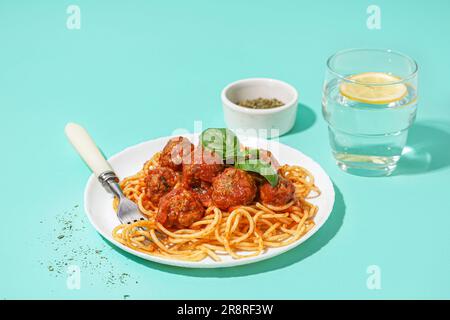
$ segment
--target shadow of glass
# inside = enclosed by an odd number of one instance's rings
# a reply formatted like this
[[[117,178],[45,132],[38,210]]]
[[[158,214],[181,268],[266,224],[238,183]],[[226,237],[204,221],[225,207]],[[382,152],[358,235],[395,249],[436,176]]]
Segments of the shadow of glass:
[[[296,120],[294,124],[294,126],[291,131],[289,131],[286,135],[298,133],[306,130],[312,126],[316,121],[316,115],[314,111],[309,107],[303,104],[299,103],[298,108]]]
[[[419,174],[442,169],[446,167],[450,166],[450,124],[440,121],[422,121],[414,124],[409,130],[407,143],[394,175],[406,175]]]
[[[238,277],[267,272],[287,267],[302,260],[307,258],[317,252],[329,242],[337,233],[341,227],[343,222],[346,208],[342,194],[336,185],[333,183],[335,194],[335,201],[333,209],[327,222],[309,239],[295,248],[274,258],[246,265],[227,268],[203,269],[192,269],[165,265],[150,261],[140,258],[120,249],[105,239],[107,244],[116,251],[127,258],[148,267],[165,272],[194,277],[214,277],[219,278],[234,277]]]

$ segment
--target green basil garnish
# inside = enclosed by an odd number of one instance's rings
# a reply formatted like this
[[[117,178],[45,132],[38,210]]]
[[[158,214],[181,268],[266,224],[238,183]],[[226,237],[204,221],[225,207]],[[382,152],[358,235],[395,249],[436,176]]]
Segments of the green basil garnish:
[[[271,164],[261,160],[259,156],[260,154],[260,149],[248,149],[240,150],[240,144],[238,139],[234,132],[225,128],[210,128],[203,131],[200,136],[200,144],[206,149],[219,155],[226,164],[234,165],[235,168],[243,170],[257,173],[264,177],[272,186],[276,186],[278,182],[278,175],[276,169]]]
[[[249,171],[257,173],[264,177],[274,188],[278,183],[278,174],[274,167],[268,163],[258,159],[253,161],[241,162],[237,162],[235,165],[236,168],[246,171]]]
[[[239,149],[239,141],[236,135],[231,130],[224,128],[210,128],[203,131],[200,136],[200,142],[203,147],[207,149],[220,155],[224,161],[231,159],[234,160]]]

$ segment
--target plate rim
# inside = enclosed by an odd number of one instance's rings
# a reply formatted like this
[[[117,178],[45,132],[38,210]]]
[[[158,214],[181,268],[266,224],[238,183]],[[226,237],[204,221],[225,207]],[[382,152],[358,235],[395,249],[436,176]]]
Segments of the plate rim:
[[[206,264],[201,261],[186,261],[160,257],[147,254],[134,250],[114,240],[111,235],[105,232],[95,223],[88,207],[89,202],[88,198],[91,190],[98,181],[93,172],[89,177],[85,185],[83,198],[85,215],[86,214],[90,223],[103,239],[115,246],[133,255],[145,260],[167,265],[185,268],[203,269],[218,268],[226,268],[250,264],[276,257],[286,252],[295,248],[306,241],[318,231],[328,220],[333,210],[335,202],[335,192],[333,183],[331,179],[324,169],[314,160],[299,150],[294,148],[279,141],[271,140],[255,137],[257,141],[270,144],[275,142],[294,151],[299,153],[318,167],[318,169],[323,171],[324,175],[324,183],[329,184],[331,193],[329,196],[331,202],[329,211],[325,213],[324,218],[320,224],[316,224],[309,232],[293,243],[286,246],[277,248],[279,250],[268,253],[269,251],[254,257],[219,262]],[[139,148],[148,143],[166,141],[175,137],[182,136],[194,139],[197,135],[193,133],[173,135],[147,140],[125,148],[109,157],[107,161],[112,161],[130,150]]]

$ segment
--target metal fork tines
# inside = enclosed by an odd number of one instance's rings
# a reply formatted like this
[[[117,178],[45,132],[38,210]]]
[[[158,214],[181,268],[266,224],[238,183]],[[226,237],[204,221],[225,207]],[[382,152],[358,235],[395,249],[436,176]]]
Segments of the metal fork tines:
[[[119,201],[118,210],[117,214],[118,218],[122,224],[131,224],[141,220],[147,220],[146,217],[141,214],[137,205],[126,197],[123,193],[118,183],[118,179],[116,175],[113,171],[109,171],[101,174],[98,178],[107,191],[111,192],[115,196],[117,197]]]

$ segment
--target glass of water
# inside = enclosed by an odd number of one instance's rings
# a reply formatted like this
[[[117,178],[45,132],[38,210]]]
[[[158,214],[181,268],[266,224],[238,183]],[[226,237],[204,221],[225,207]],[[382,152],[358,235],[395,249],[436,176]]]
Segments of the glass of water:
[[[408,130],[414,121],[416,115],[417,101],[417,87],[418,67],[416,62],[408,56],[391,50],[369,49],[351,49],[338,52],[328,59],[326,75],[323,90],[322,107],[323,115],[328,124],[330,143],[333,155],[339,167],[345,171],[353,174],[365,176],[383,176],[390,175],[395,169],[400,158],[407,139]]]

